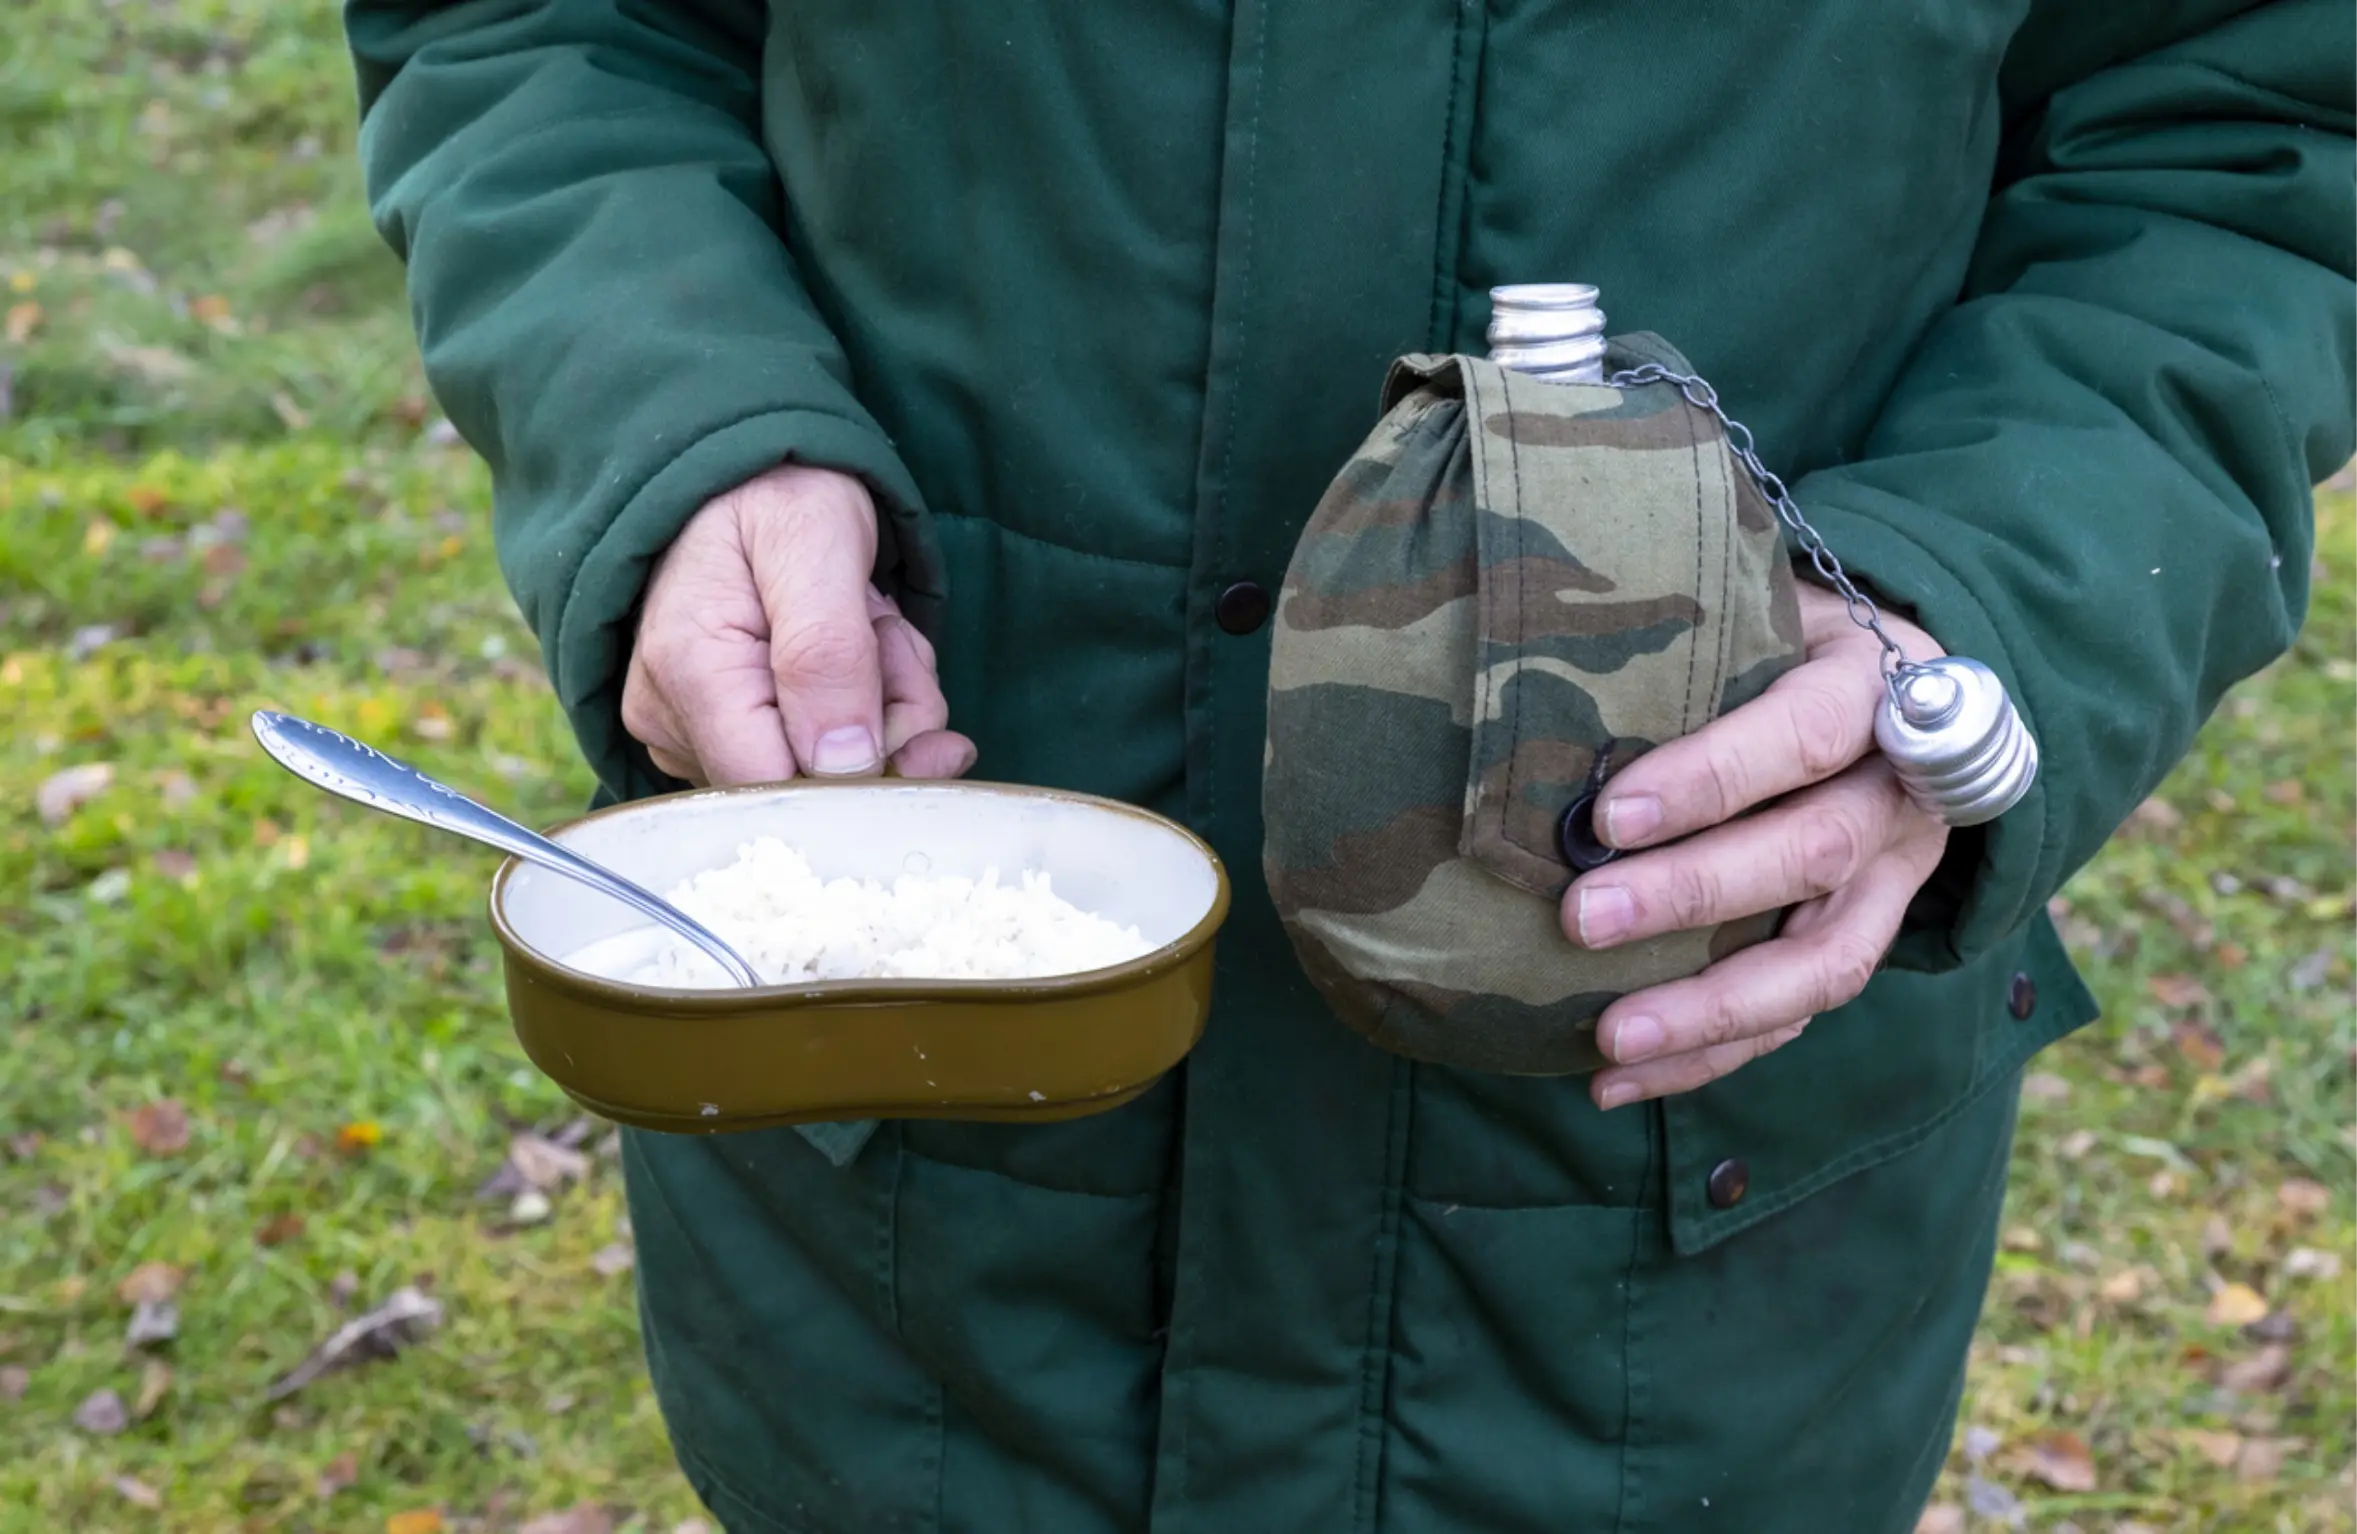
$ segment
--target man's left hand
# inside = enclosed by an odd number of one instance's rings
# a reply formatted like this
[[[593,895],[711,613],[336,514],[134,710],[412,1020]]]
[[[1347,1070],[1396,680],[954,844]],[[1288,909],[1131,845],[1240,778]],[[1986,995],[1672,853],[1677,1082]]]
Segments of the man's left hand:
[[[1592,950],[1792,906],[1779,936],[1730,956],[1690,978],[1629,994],[1608,1007],[1598,1022],[1598,1044],[1613,1064],[1593,1078],[1590,1093],[1603,1108],[1694,1089],[1794,1039],[1814,1015],[1854,999],[1876,972],[1913,897],[1941,861],[1948,830],[1909,801],[1873,741],[1873,722],[1886,694],[1879,643],[1850,620],[1841,597],[1804,582],[1799,590],[1806,658],[1758,698],[1690,735],[1653,749],[1614,775],[1598,801],[1597,830],[1607,844],[1631,853],[1579,878],[1565,896],[1562,920],[1572,941]],[[1913,660],[1928,660],[1945,652],[1918,628],[1885,612],[1882,622]]]

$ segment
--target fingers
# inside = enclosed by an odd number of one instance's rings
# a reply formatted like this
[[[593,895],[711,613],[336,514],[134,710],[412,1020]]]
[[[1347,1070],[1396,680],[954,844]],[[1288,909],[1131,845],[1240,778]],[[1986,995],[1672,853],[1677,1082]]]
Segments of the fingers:
[[[690,521],[651,577],[620,703],[624,729],[647,746],[658,769],[695,785],[770,782],[793,776],[793,763],[780,725],[769,668],[766,626],[735,529],[726,514],[708,510]]]
[[[1808,662],[1782,677],[1760,697],[1692,733],[1654,748],[1614,775],[1598,801],[1599,834],[1608,845],[1631,850],[1689,835],[1783,794],[1833,776],[1866,755],[1873,743],[1873,719],[1884,688],[1878,666],[1842,652]]]
[[[1598,1077],[1592,1088],[1598,1106],[1607,1110],[1633,1102],[1695,1090],[1797,1039],[1806,1028],[1807,1019],[1770,1032],[1697,1051],[1675,1055]]]
[[[1598,1075],[1590,1088],[1600,1106],[1608,1107],[1699,1086],[1780,1045],[1811,1018],[1855,999],[1871,979],[1896,934],[1908,904],[1928,871],[1918,850],[1910,847],[1873,860],[1854,881],[1832,895],[1795,913],[1785,935],[1732,955],[1693,977],[1632,994],[1609,1006],[1598,1024],[1598,1045],[1616,1065]]]
[[[1940,827],[1907,799],[1889,763],[1878,755],[1755,816],[1713,828],[1676,844],[1605,865],[1581,878],[1565,896],[1566,935],[1585,948],[1599,950],[1672,932],[1696,929],[1813,900],[1842,888],[1895,843],[1941,838]]]
[[[855,776],[879,772],[884,762],[884,693],[879,640],[868,606],[876,537],[873,507],[853,480],[824,474],[818,483],[788,481],[781,494],[756,493],[790,471],[766,477],[739,494],[739,515],[752,579],[769,626],[769,661],[777,710],[794,764],[817,776]]]
[[[949,712],[923,637],[881,597],[872,598],[871,609],[881,604],[882,612],[872,620],[880,660],[883,710],[883,752],[891,757],[916,736],[946,728]]]

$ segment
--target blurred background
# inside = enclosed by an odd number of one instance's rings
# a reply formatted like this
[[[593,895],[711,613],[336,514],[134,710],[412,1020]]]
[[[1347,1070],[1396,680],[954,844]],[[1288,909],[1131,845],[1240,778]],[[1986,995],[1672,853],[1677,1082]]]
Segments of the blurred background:
[[[530,1070],[507,1029],[482,899],[493,856],[325,798],[266,762],[246,731],[252,708],[280,706],[361,735],[539,824],[578,812],[592,789],[495,568],[485,475],[434,410],[417,368],[398,269],[368,223],[354,164],[350,79],[334,6],[290,0],[11,0],[0,33],[0,1531],[311,1530],[673,1534],[701,1526],[664,1441],[637,1350],[629,1236],[609,1136]],[[2315,608],[2298,651],[2228,699],[2193,756],[2056,904],[2108,1016],[2032,1065],[2003,1243],[1954,1450],[1923,1531],[2347,1531],[2357,1497],[2352,1086],[2352,747],[2357,745],[2357,517],[2346,472],[2320,492]]]

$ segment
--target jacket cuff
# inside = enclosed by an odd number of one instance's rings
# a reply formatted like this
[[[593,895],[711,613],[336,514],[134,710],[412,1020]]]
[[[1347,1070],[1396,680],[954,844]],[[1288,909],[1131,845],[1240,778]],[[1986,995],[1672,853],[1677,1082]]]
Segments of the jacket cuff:
[[[628,501],[586,554],[543,641],[554,689],[590,762],[598,765],[606,788],[621,799],[637,798],[683,786],[660,771],[620,724],[620,699],[648,570],[692,516],[708,501],[779,465],[792,462],[859,476],[871,491],[878,514],[878,547],[873,579],[922,631],[934,633],[946,592],[942,560],[914,484],[887,441],[871,428],[831,415],[805,410],[781,410],[746,417],[711,431],[665,463]]]
[[[1997,621],[1964,577],[1901,528],[1932,516],[1923,506],[1827,470],[1793,485],[1793,497],[1844,569],[1880,605],[1901,611],[1949,652],[1985,663],[2001,680],[2034,739],[2041,735],[2038,701],[2016,665]],[[1886,961],[1891,968],[1934,973],[1962,967],[2000,945],[2035,919],[2043,908],[2044,870],[2055,841],[2048,823],[2050,797],[2042,774],[2022,800],[1992,823],[1951,832],[1946,855],[1912,905]],[[1803,579],[1818,580],[1805,556],[1795,564]]]

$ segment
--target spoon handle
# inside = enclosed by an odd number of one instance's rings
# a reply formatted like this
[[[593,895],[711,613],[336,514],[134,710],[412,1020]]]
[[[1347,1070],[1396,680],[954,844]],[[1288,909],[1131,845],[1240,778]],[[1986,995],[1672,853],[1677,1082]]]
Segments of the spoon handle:
[[[252,724],[258,742],[274,760],[312,785],[373,809],[475,840],[569,877],[618,899],[702,949],[746,988],[762,984],[753,968],[718,936],[657,895],[476,802],[411,766],[329,727],[267,709],[254,714]]]

